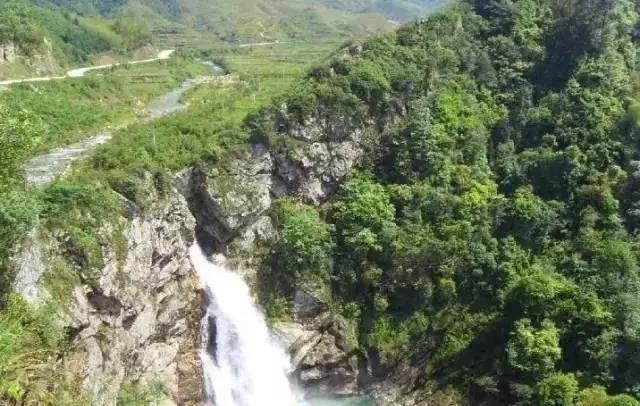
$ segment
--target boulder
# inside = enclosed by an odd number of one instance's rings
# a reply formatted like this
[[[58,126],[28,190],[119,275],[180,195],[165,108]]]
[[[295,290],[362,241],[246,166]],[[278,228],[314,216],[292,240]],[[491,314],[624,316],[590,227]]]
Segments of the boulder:
[[[309,322],[286,322],[278,323],[275,327],[276,333],[287,347],[292,358],[293,374],[307,392],[318,395],[342,395],[347,396],[360,394],[363,390],[359,385],[359,376],[362,372],[359,363],[359,356],[353,352],[348,343],[347,323],[340,317],[326,313]]]

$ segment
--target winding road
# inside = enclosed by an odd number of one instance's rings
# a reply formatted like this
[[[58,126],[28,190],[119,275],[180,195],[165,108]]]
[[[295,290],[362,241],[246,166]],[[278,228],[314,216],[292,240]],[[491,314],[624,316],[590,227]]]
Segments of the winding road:
[[[43,82],[55,80],[60,80],[70,78],[84,77],[87,72],[95,70],[100,70],[123,65],[132,65],[152,62],[156,61],[169,59],[175,52],[175,50],[164,50],[159,52],[156,58],[137,60],[121,63],[110,64],[87,67],[79,68],[68,71],[65,76],[50,76],[10,80],[0,81],[0,86],[22,83],[39,82]]]

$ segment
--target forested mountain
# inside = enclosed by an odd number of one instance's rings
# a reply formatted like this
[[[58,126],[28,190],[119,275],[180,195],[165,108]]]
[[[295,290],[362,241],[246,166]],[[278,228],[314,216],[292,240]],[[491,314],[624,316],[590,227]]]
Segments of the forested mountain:
[[[41,63],[51,65],[57,64],[72,65],[89,62],[95,55],[106,52],[117,53],[125,53],[150,43],[151,33],[147,24],[122,16],[117,16],[107,19],[91,13],[85,15],[75,12],[74,8],[53,6],[45,0],[5,0],[0,5],[0,46],[15,48],[10,59],[7,55],[2,55],[0,65],[12,62],[14,57],[21,56],[31,64]]]
[[[328,123],[319,140],[340,144],[346,134],[363,134],[368,157],[332,199],[318,208],[284,200],[276,215],[282,235],[269,266],[265,299],[272,314],[281,314],[281,304],[294,300],[295,286],[321,286],[332,293],[336,306],[357,330],[358,348],[378,358],[383,370],[408,364],[419,367],[428,405],[445,396],[451,403],[506,405],[637,405],[640,394],[640,331],[639,158],[638,3],[630,0],[585,0],[568,2],[524,0],[467,1],[423,21],[365,42],[358,58],[339,58],[317,69],[287,98],[248,122],[254,138],[277,148],[289,148],[316,123]]]

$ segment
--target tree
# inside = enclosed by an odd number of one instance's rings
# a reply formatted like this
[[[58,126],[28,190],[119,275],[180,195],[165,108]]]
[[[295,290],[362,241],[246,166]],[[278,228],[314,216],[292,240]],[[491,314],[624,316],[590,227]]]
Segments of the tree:
[[[395,210],[386,191],[383,186],[365,178],[357,178],[343,185],[340,191],[340,198],[334,207],[335,224],[339,225],[338,234],[341,238],[353,251],[355,255],[366,258],[369,253],[381,252],[390,241],[395,233]]]
[[[146,24],[146,22],[131,18],[123,17],[119,17],[113,25],[113,30],[123,38],[127,47],[130,48],[136,48],[147,44],[151,38],[151,33],[149,28]]]
[[[553,322],[547,320],[543,320],[539,327],[533,326],[531,320],[527,319],[522,319],[516,322],[514,329],[511,333],[506,349],[507,360],[510,368],[517,374],[522,374],[533,381],[543,379],[551,374],[554,370],[556,362],[560,360],[562,353],[559,343],[559,333]]]
[[[278,202],[275,211],[275,217],[280,233],[280,239],[277,245],[276,252],[278,259],[278,264],[284,267],[283,271],[293,273],[296,278],[322,280],[327,280],[329,275],[333,245],[328,225],[322,221],[318,213],[314,208],[304,205],[295,203],[287,199]]]
[[[571,374],[556,373],[539,382],[536,387],[536,393],[539,406],[572,406],[576,404],[576,397],[578,390],[578,383],[575,376]]]

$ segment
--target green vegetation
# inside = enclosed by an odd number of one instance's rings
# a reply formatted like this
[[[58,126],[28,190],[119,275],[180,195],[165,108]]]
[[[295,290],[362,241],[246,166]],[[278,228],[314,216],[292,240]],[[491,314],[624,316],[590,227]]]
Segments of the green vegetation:
[[[117,406],[151,406],[156,405],[162,400],[164,388],[163,384],[160,382],[152,382],[146,386],[139,383],[127,382],[122,385],[117,401]]]
[[[248,119],[247,126],[255,140],[267,141],[274,149],[293,144],[285,129],[319,117],[365,128],[367,148],[372,154],[341,188],[336,197],[313,213],[311,208],[284,202],[275,213],[282,235],[263,271],[270,279],[287,281],[302,274],[323,282],[332,293],[333,303],[357,327],[360,350],[378,354],[384,366],[410,364],[422,369],[425,380],[446,391],[454,389],[474,404],[558,405],[639,404],[640,342],[638,330],[640,265],[638,183],[637,100],[640,95],[636,65],[638,6],[629,0],[564,2],[523,0],[486,2],[467,0],[415,24],[365,42],[359,58],[340,56],[318,67],[286,97]],[[270,315],[283,316],[282,304],[292,301],[290,284],[270,284],[262,295]],[[320,240],[306,237],[311,228]]]
[[[70,298],[70,289],[81,277],[83,283],[91,285],[103,266],[102,247],[122,247],[123,206],[115,191],[130,199],[144,209],[167,191],[170,173],[191,164],[219,159],[224,153],[246,147],[247,136],[242,127],[247,115],[261,107],[275,94],[281,95],[286,88],[302,76],[311,63],[318,61],[331,46],[282,45],[258,50],[225,51],[228,65],[239,75],[238,81],[229,85],[202,85],[185,97],[192,109],[153,122],[136,124],[119,131],[112,142],[96,151],[86,162],[80,163],[70,176],[56,182],[39,192],[23,189],[20,170],[26,159],[41,151],[79,139],[83,132],[127,117],[127,111],[159,92],[175,86],[181,79],[209,68],[179,60],[120,67],[109,71],[106,77],[94,75],[84,79],[9,88],[4,101],[11,107],[1,110],[0,139],[2,159],[6,164],[0,173],[0,254],[4,292],[12,279],[10,259],[18,244],[35,225],[44,232],[54,231],[64,239],[65,257],[50,258],[52,270],[44,282],[55,300],[38,309],[31,309],[17,298],[8,297],[0,321],[0,341],[3,334],[14,340],[4,348],[0,342],[0,358],[12,356],[6,373],[0,370],[0,399],[11,401],[29,401],[37,390],[37,404],[83,404],[81,392],[71,377],[53,375],[53,366],[46,363],[52,356],[64,358],[69,350],[64,334],[55,343],[21,334],[23,325],[14,321],[15,315],[10,309],[19,305],[24,317],[38,317],[36,335],[42,330],[53,335],[57,330],[56,324]],[[156,404],[163,390],[156,383],[145,387],[131,381],[122,387],[117,403],[124,405]],[[25,370],[31,371],[36,365],[38,374],[48,370],[52,377],[49,381],[20,378]],[[64,400],[70,398],[80,399],[76,403]],[[38,386],[46,383],[53,383],[58,386]],[[48,318],[39,318],[40,312]],[[31,353],[39,355],[32,360]]]
[[[6,0],[0,6],[0,43],[5,44],[9,42],[15,43],[25,54],[30,55],[36,53],[46,53],[45,38],[51,41],[55,54],[64,62],[73,62],[86,61],[91,54],[105,51],[110,48],[110,44],[103,38],[81,27],[72,19],[70,15],[55,11],[45,7],[36,6],[30,0]]]
[[[40,75],[44,73],[61,73],[64,67],[87,64],[100,54],[109,54],[116,57],[149,44],[151,37],[150,28],[141,20],[119,16],[115,18],[107,18],[97,15],[85,15],[77,13],[65,3],[60,8],[53,7],[46,0],[4,0],[0,6],[0,45],[12,44],[16,46],[18,59],[0,64],[0,78],[16,78]]]
[[[389,34],[377,36],[314,67],[299,81],[309,64],[321,61],[324,45],[310,51],[301,45],[289,44],[253,49],[219,49],[209,55],[221,55],[239,80],[231,85],[204,85],[187,95],[192,110],[120,131],[112,141],[76,167],[69,178],[51,185],[38,199],[30,199],[15,186],[15,174],[42,125],[26,111],[17,117],[3,111],[2,144],[10,146],[3,156],[9,162],[0,179],[8,198],[0,206],[0,228],[19,231],[0,234],[0,243],[12,247],[38,212],[41,223],[70,235],[70,246],[84,269],[100,269],[100,246],[112,242],[95,231],[106,221],[117,223],[121,207],[114,190],[144,209],[165,193],[170,173],[196,163],[216,165],[252,141],[283,149],[303,143],[288,136],[287,129],[320,117],[338,125],[362,127],[368,156],[329,202],[317,208],[284,198],[271,213],[281,233],[260,271],[260,295],[270,317],[287,317],[296,285],[311,284],[331,298],[331,308],[341,312],[356,332],[355,352],[375,354],[385,368],[409,364],[422,372],[421,383],[481,405],[640,405],[640,327],[640,211],[639,77],[637,63],[639,6],[630,0],[508,0],[484,1],[460,0],[455,6]],[[0,350],[0,366],[18,378],[25,364],[2,360],[26,347],[14,332],[26,329],[32,346],[46,354],[58,341],[43,336],[33,309],[27,309],[20,324],[9,310],[0,318],[0,334],[8,332]],[[25,381],[14,377],[0,382],[5,399],[25,399]],[[146,388],[124,386],[119,402],[153,402]],[[62,292],[72,278],[62,262],[50,286]],[[221,33],[234,41],[251,34]],[[326,132],[323,141],[335,141],[336,134]]]
[[[51,258],[51,270],[43,282],[52,299],[38,308],[30,308],[20,297],[3,297],[3,312],[0,316],[0,359],[0,393],[0,400],[31,404],[86,404],[77,377],[70,376],[53,360],[64,359],[69,353],[68,337],[57,324],[67,308],[72,287],[79,282],[78,267],[82,269],[82,282],[91,285],[104,265],[102,253],[103,246],[122,247],[121,203],[110,189],[101,184],[60,181],[41,191],[26,190],[22,180],[22,168],[27,160],[37,154],[85,138],[91,132],[111,124],[125,124],[139,114],[150,99],[176,87],[185,78],[209,72],[209,67],[179,58],[144,65],[124,66],[102,76],[35,84],[15,85],[4,91],[0,111],[0,159],[3,163],[0,169],[0,249],[1,293],[5,296],[13,278],[11,259],[18,244],[35,228],[45,233],[51,230],[64,234],[64,257]],[[139,399],[151,399],[146,404],[155,404],[151,395],[138,391]],[[124,395],[123,404],[131,404],[132,395]],[[106,232],[103,227],[108,222],[110,226]]]
[[[35,121],[45,128],[38,132],[38,137],[28,137],[29,142],[33,145],[10,148],[14,151],[19,150],[24,157],[48,151],[56,147],[72,143],[87,137],[88,133],[102,130],[108,125],[124,125],[143,113],[150,100],[178,86],[180,82],[189,77],[208,72],[208,67],[183,59],[171,59],[143,65],[122,66],[105,76],[100,72],[95,72],[92,77],[30,84],[12,85],[8,90],[3,92],[2,104],[6,111],[16,116],[15,120],[23,125],[32,125]],[[17,116],[27,114],[31,117]],[[17,164],[23,165],[24,159]]]
[[[35,309],[27,304],[20,296],[10,295],[7,299],[4,310],[0,317],[0,398],[9,402],[23,402],[27,404],[45,404],[49,405],[70,404],[82,405],[87,403],[82,394],[79,378],[66,373],[64,369],[57,368],[51,357],[68,349],[65,331],[50,318],[57,310],[49,305]]]
[[[325,0],[321,1],[303,0],[276,1],[272,0],[187,0],[179,1],[117,0],[112,1],[50,0],[36,0],[42,4],[53,4],[67,10],[72,10],[84,16],[117,19],[123,16],[145,22],[153,34],[152,39],[155,44],[165,47],[204,47],[211,43],[212,38],[219,42],[235,43],[294,40],[308,42],[334,40],[367,35],[383,30],[390,30],[396,25],[388,20],[408,21],[415,19],[443,4],[448,0]]]
[[[305,72],[314,61],[318,61],[330,45],[303,45],[283,44],[258,50],[222,51],[227,53],[225,59],[228,66],[238,77],[237,81],[228,85],[211,84],[201,86],[187,95],[186,100],[190,106],[189,112],[180,113],[149,123],[136,124],[118,132],[109,144],[101,147],[87,160],[77,168],[73,177],[77,182],[107,185],[143,208],[151,204],[154,195],[149,193],[149,182],[145,174],[152,174],[154,184],[162,194],[162,186],[171,173],[201,162],[216,162],[231,152],[246,148],[248,136],[243,128],[243,120],[251,113],[263,106],[276,95],[280,95]]]

